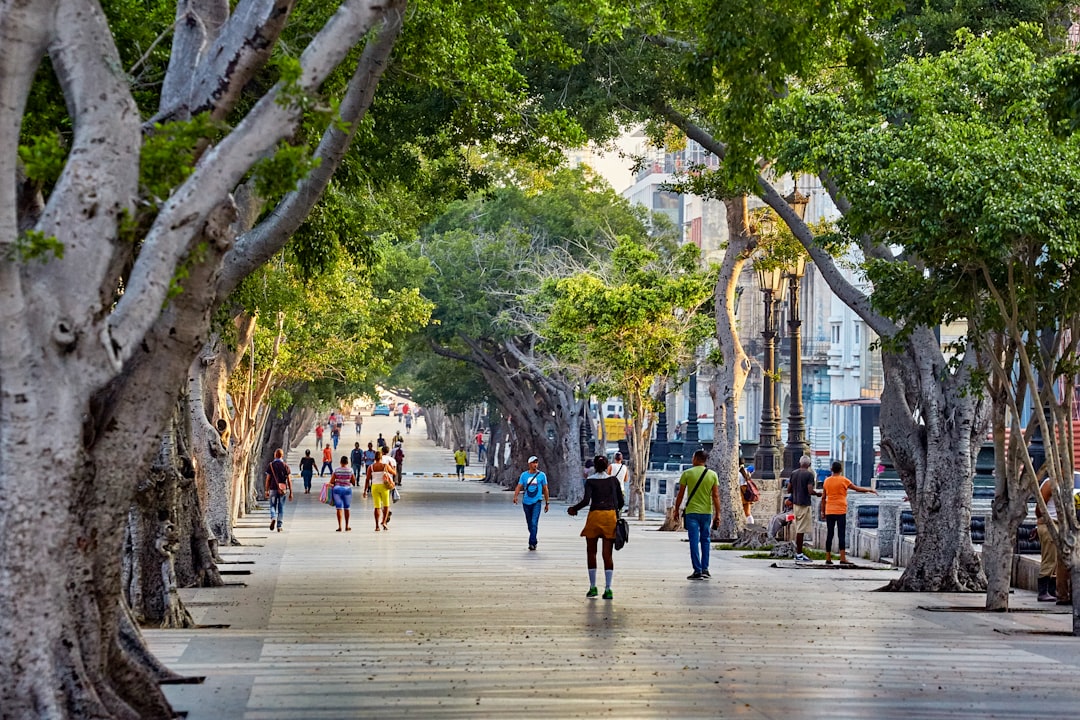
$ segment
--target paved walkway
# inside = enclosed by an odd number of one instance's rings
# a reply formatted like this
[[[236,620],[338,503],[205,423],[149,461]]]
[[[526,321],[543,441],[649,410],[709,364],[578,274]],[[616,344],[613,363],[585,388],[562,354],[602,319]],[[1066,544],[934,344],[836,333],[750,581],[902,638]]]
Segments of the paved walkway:
[[[236,532],[246,545],[224,550],[230,561],[229,587],[183,591],[189,607],[204,629],[146,632],[153,651],[180,674],[207,676],[204,684],[168,686],[168,696],[191,720],[333,718],[596,718],[1073,718],[1080,706],[1080,640],[1065,636],[1070,620],[1064,609],[1037,604],[1032,593],[1016,592],[1010,615],[954,611],[982,606],[982,596],[872,593],[894,574],[890,571],[776,568],[731,552],[713,552],[711,582],[690,582],[687,544],[676,534],[654,532],[657,523],[632,524],[631,544],[617,554],[613,601],[587,600],[581,518],[569,518],[560,502],[541,519],[539,550],[527,552],[524,517],[507,492],[484,483],[431,476],[407,477],[388,532],[374,533],[370,502],[356,498],[352,533],[336,533],[333,513],[312,495],[299,495],[289,507],[284,533],[269,532],[266,513],[247,518]],[[421,424],[406,441],[408,471],[453,472],[452,454],[425,443]],[[367,418],[364,433],[393,435],[395,419]],[[352,447],[351,423],[342,440]]]

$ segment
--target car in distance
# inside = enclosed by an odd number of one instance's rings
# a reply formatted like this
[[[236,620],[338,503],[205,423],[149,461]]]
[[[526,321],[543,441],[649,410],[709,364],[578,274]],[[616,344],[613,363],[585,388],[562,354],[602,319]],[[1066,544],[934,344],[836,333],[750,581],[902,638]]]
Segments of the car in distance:
[[[376,404],[372,412],[372,416],[390,416],[390,410],[388,406],[380,403]]]

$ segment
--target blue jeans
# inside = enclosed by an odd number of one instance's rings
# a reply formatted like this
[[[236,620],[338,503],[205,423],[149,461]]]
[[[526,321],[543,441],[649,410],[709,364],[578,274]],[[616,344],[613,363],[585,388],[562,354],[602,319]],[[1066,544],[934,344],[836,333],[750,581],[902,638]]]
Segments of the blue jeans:
[[[694,572],[702,572],[709,569],[710,549],[710,532],[712,520],[712,514],[688,513],[683,517],[689,538],[691,560]]]
[[[271,493],[269,498],[270,502],[270,516],[272,521],[276,519],[279,527],[283,524],[284,507],[285,499],[285,495],[275,493]]]
[[[537,536],[538,524],[542,507],[542,503],[539,501],[531,504],[523,504],[523,508],[529,531],[529,545],[534,547],[537,543]]]
[[[312,481],[313,471],[309,470],[301,473],[305,490],[306,491],[310,490]]]

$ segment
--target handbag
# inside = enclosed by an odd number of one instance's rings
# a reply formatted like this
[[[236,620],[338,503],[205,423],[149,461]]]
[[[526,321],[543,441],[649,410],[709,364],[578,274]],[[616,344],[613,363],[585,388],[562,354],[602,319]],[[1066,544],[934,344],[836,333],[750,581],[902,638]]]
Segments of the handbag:
[[[619,551],[629,541],[629,527],[627,522],[624,517],[618,516],[615,528],[614,549]]]
[[[285,483],[280,483],[280,481],[277,485],[278,491],[279,494],[284,495],[288,493],[288,485]]]
[[[400,491],[395,487],[393,487],[390,492],[391,498],[394,503],[398,502],[401,498]]]
[[[744,502],[754,503],[760,500],[760,490],[751,478],[746,478],[746,483],[743,487],[742,493]]]
[[[319,501],[324,504],[333,504],[332,495],[332,488],[331,483],[324,483],[320,492]]]
[[[393,479],[391,474],[387,473],[384,470],[383,482],[389,491],[393,492],[396,488],[396,484]]]

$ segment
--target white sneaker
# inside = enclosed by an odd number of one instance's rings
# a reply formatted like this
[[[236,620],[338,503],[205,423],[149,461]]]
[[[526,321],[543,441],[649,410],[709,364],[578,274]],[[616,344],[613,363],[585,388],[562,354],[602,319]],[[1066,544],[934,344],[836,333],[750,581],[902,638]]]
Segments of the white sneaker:
[[[813,561],[808,556],[803,553],[800,553],[795,555],[794,559],[796,563],[812,563]]]
[[[746,517],[746,523],[750,525],[755,524],[754,516],[750,515]]]

